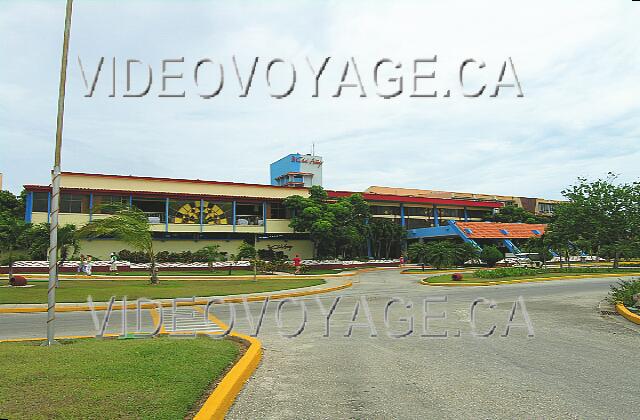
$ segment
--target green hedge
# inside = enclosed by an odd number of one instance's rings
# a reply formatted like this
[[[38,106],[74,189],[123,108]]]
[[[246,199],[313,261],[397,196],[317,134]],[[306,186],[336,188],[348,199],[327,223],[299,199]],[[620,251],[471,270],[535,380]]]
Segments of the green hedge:
[[[564,273],[570,273],[581,274],[621,272],[621,270],[616,270],[609,268],[599,268],[581,267],[557,269],[540,269],[516,267],[507,267],[488,270],[477,270],[474,272],[474,276],[479,278],[492,279],[527,276],[543,274]]]
[[[615,303],[622,302],[625,306],[630,307],[634,307],[636,304],[633,298],[633,295],[640,294],[640,280],[636,279],[637,280],[623,280],[616,284],[611,286],[611,290],[609,293],[609,298],[608,298],[611,303]]]

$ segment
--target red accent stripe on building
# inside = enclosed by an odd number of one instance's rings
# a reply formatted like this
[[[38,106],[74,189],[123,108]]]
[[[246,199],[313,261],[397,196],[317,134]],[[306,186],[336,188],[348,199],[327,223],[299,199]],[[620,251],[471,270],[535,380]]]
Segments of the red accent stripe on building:
[[[363,197],[366,201],[386,201],[399,203],[420,204],[429,204],[458,206],[471,207],[498,208],[503,207],[503,203],[496,201],[479,201],[467,200],[447,199],[403,196],[397,195],[376,194],[368,193],[361,193]],[[354,192],[340,191],[327,191],[328,195],[333,198],[345,197],[354,194]]]

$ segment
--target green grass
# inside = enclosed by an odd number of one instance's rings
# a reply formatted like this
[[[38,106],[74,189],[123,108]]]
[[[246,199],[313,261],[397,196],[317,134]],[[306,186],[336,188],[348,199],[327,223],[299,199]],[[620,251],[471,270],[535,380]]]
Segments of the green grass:
[[[181,271],[159,271],[159,276],[229,276],[229,270],[215,270],[211,271],[197,270],[183,270]],[[149,275],[148,271],[122,271],[117,274],[109,272],[93,272],[93,276],[111,276],[115,277],[134,276],[140,276],[144,277]],[[355,269],[348,268],[346,269],[312,269],[300,274],[302,275],[307,274],[314,275],[335,274],[344,271],[350,271]],[[231,270],[231,276],[251,276],[254,274],[253,270],[243,269],[238,269],[236,270]],[[28,276],[36,273],[16,273],[16,275]],[[62,275],[74,275],[74,273],[69,273],[63,272]],[[258,272],[259,275],[271,275],[271,273],[262,273]],[[1,275],[1,278],[6,278],[6,275]],[[46,275],[46,273],[37,273],[41,275]]]
[[[512,271],[521,275],[504,275],[496,276],[488,275],[478,276],[476,272],[472,274],[463,274],[463,280],[455,283],[469,283],[493,281],[514,280],[536,278],[556,277],[591,274],[595,277],[599,274],[605,274],[614,273],[627,274],[631,271],[627,269],[614,270],[612,269],[597,269],[589,268],[581,269],[575,268],[570,270],[550,269],[546,270],[538,269],[520,269]],[[429,283],[443,283],[452,282],[451,274],[444,274],[423,279]],[[482,274],[495,270],[483,270]]]
[[[227,275],[236,276],[246,276],[254,274],[253,270],[238,269],[236,270],[231,270],[231,274],[229,274],[229,270],[215,270],[211,271],[195,270],[173,271],[165,270],[158,273],[161,276],[229,276]],[[149,276],[149,271],[123,271],[116,274],[109,272],[94,272],[93,274],[97,276]],[[64,275],[68,273],[60,273]],[[73,274],[72,272],[67,274]]]
[[[187,339],[165,338],[139,340],[91,339],[74,340],[55,347],[42,347],[35,343],[0,343],[0,359],[2,363],[2,379],[0,383],[0,417],[15,419],[44,419],[48,418],[73,419],[135,418],[166,419],[184,418],[207,392],[211,385],[237,357],[240,351],[238,343],[228,340],[214,340],[209,338]]]
[[[87,296],[91,294],[93,301],[107,301],[113,296],[120,298],[126,295],[130,300],[142,297],[151,298],[165,298],[203,296],[219,296],[272,291],[320,285],[326,282],[322,279],[260,279],[256,282],[248,280],[161,280],[160,285],[151,285],[144,281],[138,280],[61,280],[61,285],[56,292],[56,302],[87,302]],[[45,303],[47,299],[47,282],[34,282],[32,288],[0,288],[0,304],[21,303]]]

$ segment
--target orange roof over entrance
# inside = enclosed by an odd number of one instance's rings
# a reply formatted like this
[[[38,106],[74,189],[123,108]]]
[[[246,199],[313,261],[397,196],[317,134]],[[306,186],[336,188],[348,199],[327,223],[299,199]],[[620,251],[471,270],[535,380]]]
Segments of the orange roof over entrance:
[[[456,224],[467,237],[473,239],[480,239],[484,238],[491,239],[525,239],[533,237],[538,237],[544,234],[547,224],[504,223],[484,222],[456,222]]]

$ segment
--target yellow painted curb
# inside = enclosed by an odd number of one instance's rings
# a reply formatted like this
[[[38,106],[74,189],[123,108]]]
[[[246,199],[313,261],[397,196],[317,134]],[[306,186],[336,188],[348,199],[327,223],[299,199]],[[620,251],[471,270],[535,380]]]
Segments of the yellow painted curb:
[[[280,299],[326,293],[350,287],[354,284],[349,281],[341,285],[320,289],[265,295],[238,297],[232,297],[222,298],[222,303],[240,303],[244,300],[250,301],[264,301],[267,297],[270,299]],[[0,308],[0,313],[36,313],[47,312],[47,307],[37,307],[33,308],[27,307],[17,307],[15,308]],[[55,312],[78,312],[91,310],[87,304],[77,304],[57,307]],[[196,299],[195,301],[175,302],[176,306],[182,306],[205,305],[211,300],[207,299]],[[140,309],[150,309],[157,308],[158,305],[151,303],[144,303],[140,305]],[[108,305],[100,304],[102,305],[95,305],[94,310],[99,311],[108,310]],[[174,301],[168,302],[159,302],[162,307],[173,307]],[[137,309],[137,303],[126,304],[126,309]],[[123,310],[123,304],[114,304],[112,310]]]
[[[630,321],[636,324],[640,324],[640,316],[628,310],[625,305],[621,303],[617,303],[615,306],[617,312],[624,317]]]
[[[253,337],[233,332],[230,335],[249,342],[249,346],[245,353],[227,374],[223,378],[210,395],[194,418],[196,420],[223,419],[229,409],[245,383],[257,368],[262,356],[262,345],[260,341]],[[219,324],[221,328],[226,329],[229,327],[212,314],[207,314],[208,318],[213,322]],[[194,307],[198,312],[205,313],[203,309],[199,307]]]
[[[640,273],[611,273],[595,274],[589,274],[566,276],[559,276],[534,278],[507,280],[495,280],[483,282],[474,282],[470,283],[456,282],[449,282],[433,283],[425,281],[426,279],[419,280],[421,284],[431,286],[484,286],[510,284],[537,282],[573,279],[595,278],[606,277],[619,277],[638,276]]]

